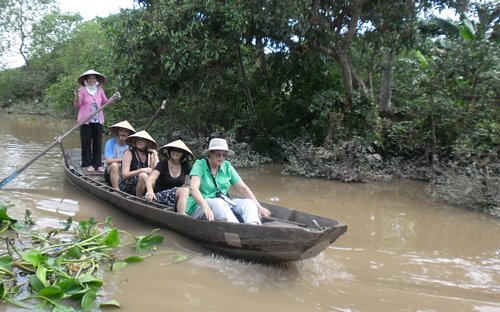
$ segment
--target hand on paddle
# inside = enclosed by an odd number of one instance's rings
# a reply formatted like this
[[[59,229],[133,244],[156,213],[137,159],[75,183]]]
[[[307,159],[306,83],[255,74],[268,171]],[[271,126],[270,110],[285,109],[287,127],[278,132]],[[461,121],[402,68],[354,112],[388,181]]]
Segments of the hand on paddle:
[[[114,100],[120,100],[121,98],[121,96],[119,92],[115,92],[112,96],[111,98]]]
[[[106,104],[107,105],[112,103],[121,99],[121,96],[119,92],[115,92],[111,97]]]

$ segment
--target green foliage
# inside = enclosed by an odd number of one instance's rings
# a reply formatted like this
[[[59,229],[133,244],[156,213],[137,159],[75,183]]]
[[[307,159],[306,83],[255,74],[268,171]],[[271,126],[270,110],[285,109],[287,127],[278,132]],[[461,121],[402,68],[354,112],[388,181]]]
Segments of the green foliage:
[[[0,202],[0,220],[4,223],[8,224],[10,229],[18,231],[16,240],[7,238],[3,239],[7,253],[0,257],[0,295],[3,300],[14,305],[28,309],[52,309],[52,311],[74,311],[73,304],[78,303],[83,311],[89,311],[100,306],[110,306],[119,307],[119,303],[113,300],[104,302],[98,302],[97,295],[105,282],[99,277],[102,269],[114,270],[125,267],[129,263],[143,262],[144,256],[134,255],[121,259],[114,252],[135,244],[137,253],[147,250],[152,250],[163,243],[164,237],[154,234],[156,230],[149,235],[135,237],[121,230],[114,228],[109,217],[105,223],[98,223],[93,218],[82,221],[77,225],[70,219],[63,223],[61,228],[45,233],[37,231],[30,227],[33,223],[28,212],[25,218],[25,228],[21,230],[13,225],[20,223],[8,216],[6,204]],[[29,281],[29,285],[24,285],[25,281]],[[177,256],[185,259],[185,255]],[[21,286],[23,291],[19,292]]]
[[[120,91],[123,97],[121,103],[106,109],[107,122],[129,119],[138,128],[146,124],[165,98],[168,102],[166,110],[148,130],[162,142],[176,135],[205,147],[207,136],[223,134],[232,140],[249,144],[241,147],[243,155],[252,155],[251,148],[278,161],[292,158],[286,144],[276,145],[276,140],[291,142],[299,138],[316,146],[328,148],[354,139],[377,143],[377,151],[386,156],[430,162],[472,157],[497,159],[498,116],[497,112],[500,76],[499,35],[497,6],[491,3],[441,0],[416,2],[398,1],[370,1],[356,7],[347,2],[314,2],[291,0],[257,2],[251,1],[171,1],[147,0],[136,9],[84,23],[77,16],[48,13],[34,25],[29,67],[0,72],[0,99],[4,108],[21,99],[43,96],[45,104],[62,114],[76,114],[72,104],[76,77],[91,67],[108,76],[107,92]],[[431,18],[434,11],[453,7],[461,16],[459,21]],[[255,158],[245,156],[240,164],[255,164]],[[380,100],[392,91],[389,102]],[[384,105],[393,107],[386,112]],[[377,103],[383,113],[379,115]]]

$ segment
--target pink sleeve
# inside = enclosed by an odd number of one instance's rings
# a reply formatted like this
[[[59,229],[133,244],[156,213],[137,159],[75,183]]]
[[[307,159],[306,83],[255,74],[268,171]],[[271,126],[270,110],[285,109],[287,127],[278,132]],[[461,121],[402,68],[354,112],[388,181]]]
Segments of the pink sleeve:
[[[104,89],[101,88],[101,101],[102,105],[105,105],[108,101],[108,99],[105,93]]]
[[[78,99],[79,100],[75,101],[74,106],[78,108],[81,107],[81,106],[83,102],[83,98],[84,94],[82,92],[82,88],[80,87],[78,91]]]

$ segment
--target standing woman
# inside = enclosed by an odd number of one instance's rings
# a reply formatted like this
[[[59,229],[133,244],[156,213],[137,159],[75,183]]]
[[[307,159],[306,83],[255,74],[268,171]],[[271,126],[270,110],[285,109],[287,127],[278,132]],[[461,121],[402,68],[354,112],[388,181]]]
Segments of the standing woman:
[[[238,223],[239,222],[254,224],[261,224],[260,216],[270,216],[271,212],[260,204],[250,189],[243,181],[227,158],[233,151],[229,150],[225,139],[215,138],[209,142],[209,148],[203,153],[208,157],[203,159],[198,159],[194,164],[190,173],[191,187],[191,195],[188,199],[188,204],[187,213],[196,219],[219,220]],[[234,187],[244,198],[233,199],[229,198],[228,192],[230,187]]]
[[[125,151],[122,161],[122,177],[118,184],[121,191],[140,197],[144,195],[146,188],[146,180],[158,163],[158,154],[156,150],[157,144],[155,140],[144,130],[129,136],[126,141],[130,146],[129,150]]]
[[[120,98],[120,94],[117,92],[108,100],[102,86],[106,81],[106,77],[99,73],[93,70],[89,70],[79,76],[77,80],[81,87],[75,93],[75,101],[74,106],[79,109],[77,121],[79,123],[89,118],[103,106],[107,105]],[[105,169],[101,161],[102,149],[102,140],[104,117],[103,110],[98,114],[81,126],[80,131],[82,158],[82,168],[86,168],[87,171],[91,172],[97,170],[104,173]]]
[[[154,200],[170,207],[176,208],[176,211],[181,214],[186,214],[186,206],[189,193],[189,188],[183,186],[185,185],[192,167],[191,162],[194,158],[194,156],[190,149],[186,146],[184,142],[180,140],[176,140],[161,147],[158,153],[165,158],[158,163],[156,167],[148,178],[146,183],[147,191],[145,197],[150,202]]]

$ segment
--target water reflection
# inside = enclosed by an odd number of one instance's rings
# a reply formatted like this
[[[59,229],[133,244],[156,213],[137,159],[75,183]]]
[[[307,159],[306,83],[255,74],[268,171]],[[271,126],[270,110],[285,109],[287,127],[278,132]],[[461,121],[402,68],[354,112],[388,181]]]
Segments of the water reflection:
[[[75,216],[79,209],[78,202],[73,200],[68,199],[64,199],[52,198],[53,199],[43,200],[36,202],[36,208],[65,215],[71,216]]]

